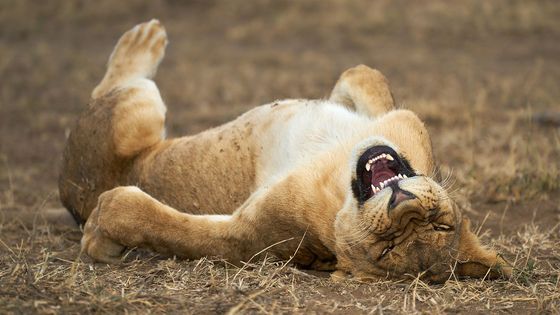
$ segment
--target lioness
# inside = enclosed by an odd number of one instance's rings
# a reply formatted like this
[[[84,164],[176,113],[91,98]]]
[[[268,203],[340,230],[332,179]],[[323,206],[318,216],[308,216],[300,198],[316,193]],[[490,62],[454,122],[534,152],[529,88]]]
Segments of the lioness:
[[[125,247],[146,247],[161,253],[192,259],[216,255],[234,263],[251,260],[268,252],[307,268],[336,271],[334,277],[352,276],[362,279],[401,278],[409,275],[437,282],[456,276],[486,277],[509,276],[512,268],[495,252],[482,247],[457,205],[433,178],[434,164],[430,139],[424,125],[412,111],[396,109],[385,76],[365,66],[358,66],[343,73],[333,90],[329,100],[283,100],[255,108],[231,122],[196,135],[165,140],[164,124],[166,108],[152,79],[163,56],[167,41],[166,33],[159,21],[153,20],[136,26],[121,37],[109,59],[107,72],[92,94],[91,103],[70,134],[64,153],[59,185],[61,200],[79,222],[85,223],[81,249],[95,260],[110,263],[118,262]]]

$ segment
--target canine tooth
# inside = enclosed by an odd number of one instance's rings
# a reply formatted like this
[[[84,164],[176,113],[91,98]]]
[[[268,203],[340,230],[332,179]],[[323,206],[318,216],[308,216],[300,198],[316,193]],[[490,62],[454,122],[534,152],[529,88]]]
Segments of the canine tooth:
[[[407,175],[403,175],[404,178],[407,178]]]
[[[372,183],[371,187],[373,192],[375,193],[375,187]]]
[[[394,159],[390,154],[387,154],[386,156],[386,160],[387,159],[391,161],[395,160]]]
[[[371,166],[368,162],[365,167],[367,171],[370,171],[371,167]]]

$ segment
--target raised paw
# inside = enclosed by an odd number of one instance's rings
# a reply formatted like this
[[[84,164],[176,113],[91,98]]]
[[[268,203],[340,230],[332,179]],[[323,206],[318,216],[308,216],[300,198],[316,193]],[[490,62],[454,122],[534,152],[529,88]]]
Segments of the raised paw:
[[[387,80],[383,74],[377,70],[368,67],[364,65],[359,65],[345,71],[340,77],[331,93],[330,100],[355,110],[359,113],[373,118],[386,113],[394,109],[394,101]]]
[[[137,25],[122,36],[118,42],[110,58],[108,66],[108,72],[114,72],[115,75],[151,78],[155,73],[159,64],[163,57],[167,43],[167,37],[166,32],[163,26],[159,21],[154,19],[148,22]]]
[[[155,74],[159,64],[163,58],[165,53],[165,49],[168,42],[165,28],[158,20],[154,19],[151,21],[139,24],[127,32],[120,38],[109,59],[107,71],[102,81],[94,91],[92,95],[95,98],[110,91],[110,90],[131,80],[137,78],[146,78],[151,79]]]

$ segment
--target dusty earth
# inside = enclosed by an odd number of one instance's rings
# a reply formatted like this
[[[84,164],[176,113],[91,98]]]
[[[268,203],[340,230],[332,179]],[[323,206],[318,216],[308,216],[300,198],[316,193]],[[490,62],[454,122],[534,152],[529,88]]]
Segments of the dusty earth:
[[[441,1],[353,1],[331,0],[291,1],[83,1],[2,0],[0,10],[0,313],[271,313],[495,313],[560,313],[560,304],[560,106],[560,4],[556,1]],[[442,173],[486,244],[495,248],[516,266],[515,276],[509,280],[490,281],[450,279],[445,285],[429,285],[414,279],[402,282],[361,283],[352,281],[334,284],[326,274],[300,270],[275,259],[251,262],[241,269],[216,259],[185,261],[164,258],[139,250],[130,251],[122,266],[99,265],[80,255],[79,229],[44,223],[43,212],[58,207],[57,172],[65,137],[74,120],[87,103],[90,92],[102,76],[107,57],[120,34],[138,22],[157,17],[166,25],[171,42],[156,79],[169,109],[167,125],[171,137],[191,133],[228,121],[253,106],[283,98],[326,98],[340,72],[361,62],[381,70],[390,79],[398,104],[417,112],[428,124]]]

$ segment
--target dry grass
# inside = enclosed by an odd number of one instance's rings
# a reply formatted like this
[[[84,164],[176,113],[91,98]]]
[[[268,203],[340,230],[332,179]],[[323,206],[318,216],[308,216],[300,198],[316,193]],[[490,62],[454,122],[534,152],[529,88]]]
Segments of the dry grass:
[[[560,271],[557,264],[560,253],[560,242],[557,229],[544,232],[537,226],[528,225],[515,235],[498,237],[492,244],[508,257],[512,257],[519,271],[511,281],[483,281],[479,280],[457,281],[452,279],[443,285],[428,285],[416,279],[406,282],[388,281],[374,284],[353,282],[334,283],[324,273],[307,273],[270,258],[239,269],[219,260],[203,259],[196,261],[163,260],[151,254],[137,251],[130,253],[126,263],[120,266],[93,264],[77,257],[79,232],[55,230],[45,226],[38,226],[24,234],[19,243],[10,246],[2,242],[4,253],[1,259],[2,295],[0,302],[3,310],[24,313],[35,312],[46,313],[63,311],[73,313],[118,312],[163,312],[187,310],[197,313],[254,312],[273,313],[296,312],[339,312],[381,313],[387,311],[408,312],[449,312],[458,311],[481,312],[507,310],[516,312],[535,311],[558,311]],[[20,231],[21,225],[13,223],[3,225],[3,232]]]
[[[150,313],[173,312],[204,313],[431,313],[466,312],[560,313],[560,128],[554,124],[541,125],[533,117],[560,111],[560,5],[555,1],[464,1],[451,4],[442,0],[426,2],[313,0],[307,1],[184,2],[162,1],[118,3],[111,1],[52,1],[46,2],[5,0],[0,5],[0,214],[0,313]],[[430,128],[443,177],[450,175],[456,197],[471,205],[467,210],[483,239],[516,265],[517,275],[509,281],[451,280],[442,286],[427,285],[413,278],[406,282],[359,283],[355,282],[333,283],[327,274],[297,270],[287,263],[270,258],[239,269],[219,260],[177,261],[134,250],[121,267],[96,264],[79,255],[80,231],[45,224],[40,217],[46,208],[58,207],[56,182],[57,166],[67,130],[85,104],[91,90],[103,73],[103,66],[114,42],[125,29],[152,17],[159,17],[168,29],[172,44],[156,78],[169,107],[168,128],[172,136],[195,132],[226,121],[253,106],[279,98],[295,97],[317,98],[326,96],[341,71],[360,62],[377,67],[390,78],[398,103],[419,113]]]

